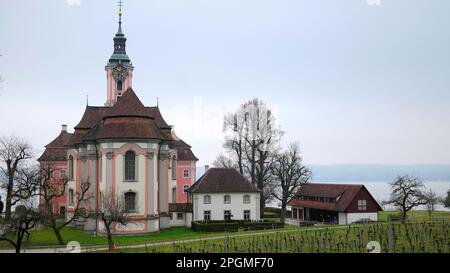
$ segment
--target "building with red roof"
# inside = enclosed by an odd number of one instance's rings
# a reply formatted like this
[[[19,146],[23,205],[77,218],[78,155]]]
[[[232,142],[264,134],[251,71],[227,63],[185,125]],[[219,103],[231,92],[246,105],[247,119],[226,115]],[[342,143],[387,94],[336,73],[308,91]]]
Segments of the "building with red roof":
[[[309,183],[302,186],[291,201],[289,203],[292,209],[292,218],[304,221],[314,221],[339,224],[350,224],[357,221],[365,220],[378,221],[378,211],[382,211],[381,207],[373,197],[364,185],[339,184]]]

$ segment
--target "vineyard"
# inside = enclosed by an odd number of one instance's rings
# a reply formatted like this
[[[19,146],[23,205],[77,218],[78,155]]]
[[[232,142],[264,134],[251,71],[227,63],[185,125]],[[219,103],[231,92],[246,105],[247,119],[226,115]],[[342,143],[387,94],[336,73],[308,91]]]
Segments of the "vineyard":
[[[234,237],[227,237],[215,240],[202,240],[195,242],[156,246],[149,245],[144,248],[126,250],[132,252],[159,253],[165,252],[178,253],[368,253],[375,250],[368,246],[379,247],[378,251],[382,253],[450,253],[450,238],[449,227],[450,221],[446,220],[439,221],[401,224],[380,223],[342,227],[331,227],[299,230],[291,232],[281,232],[240,238]],[[376,242],[374,246],[368,242]]]

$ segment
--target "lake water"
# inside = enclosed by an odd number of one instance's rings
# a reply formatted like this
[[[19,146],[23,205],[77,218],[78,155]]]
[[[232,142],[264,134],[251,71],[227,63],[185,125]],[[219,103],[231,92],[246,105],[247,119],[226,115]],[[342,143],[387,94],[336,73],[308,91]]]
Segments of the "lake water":
[[[366,182],[362,183],[354,182],[337,183],[335,184],[363,184],[370,192],[377,201],[381,201],[389,199],[391,191],[389,183],[391,182]],[[423,182],[428,189],[432,189],[438,196],[443,197],[447,196],[447,191],[450,190],[450,181],[441,181],[437,182]],[[440,204],[435,210],[443,210],[450,211],[450,209],[445,208]],[[391,209],[392,207],[385,206],[385,209]],[[316,181],[313,183],[322,183]],[[325,182],[330,184],[334,182],[332,182]],[[424,209],[423,207],[418,209]]]

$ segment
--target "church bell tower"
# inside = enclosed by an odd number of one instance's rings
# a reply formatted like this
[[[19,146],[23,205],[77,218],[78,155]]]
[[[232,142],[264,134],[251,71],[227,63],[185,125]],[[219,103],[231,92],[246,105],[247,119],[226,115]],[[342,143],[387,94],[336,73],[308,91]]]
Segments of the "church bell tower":
[[[132,87],[132,80],[133,72],[134,68],[126,52],[126,38],[122,31],[122,10],[123,4],[122,0],[119,0],[119,22],[118,31],[114,38],[114,51],[107,64],[105,67],[107,74],[107,100],[105,104],[107,106],[112,106],[117,101],[117,97],[122,95],[128,88]]]

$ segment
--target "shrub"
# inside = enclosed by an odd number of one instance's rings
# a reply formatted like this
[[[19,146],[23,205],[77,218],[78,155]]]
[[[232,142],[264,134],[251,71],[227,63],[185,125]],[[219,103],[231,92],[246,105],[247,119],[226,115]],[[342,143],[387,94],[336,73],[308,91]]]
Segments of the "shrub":
[[[231,220],[227,221],[223,220],[218,221],[210,221],[206,222],[202,221],[203,222],[196,221],[192,222],[192,229],[197,232],[233,232],[237,231],[241,228],[248,230],[258,230],[278,228],[283,228],[285,223],[280,222],[264,220],[257,221],[235,220]]]
[[[284,223],[283,222],[267,221],[264,221],[260,222],[244,222],[242,226],[244,229],[249,230],[255,230],[274,229],[282,228],[284,227]]]
[[[239,231],[239,223],[235,221],[225,222],[226,221],[216,222],[198,222],[194,221],[193,223],[192,221],[192,229],[197,232],[235,232]]]

